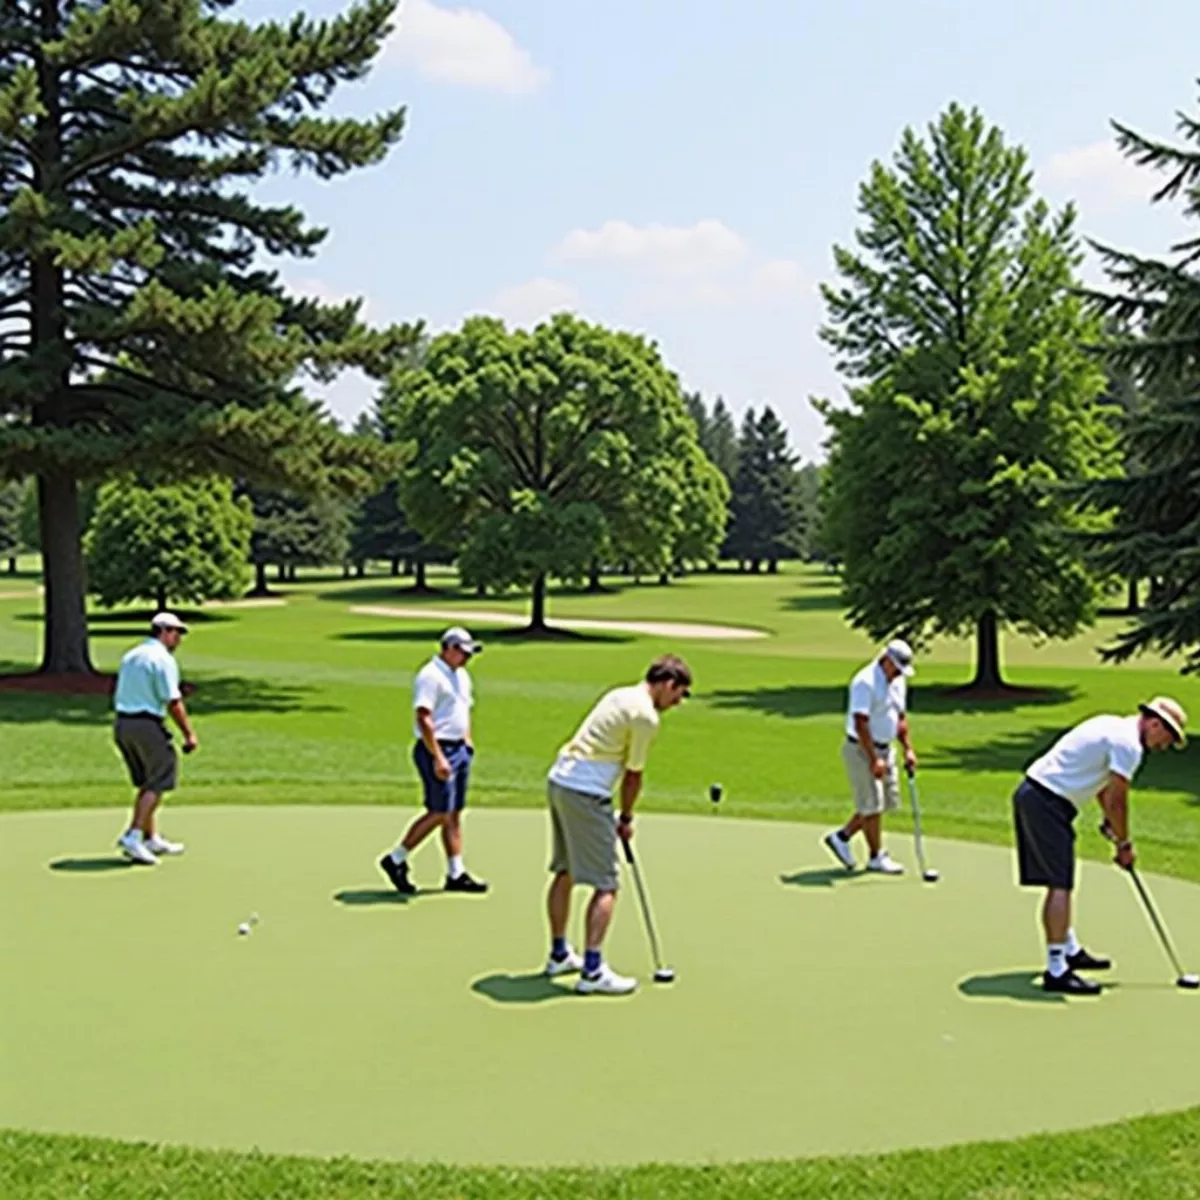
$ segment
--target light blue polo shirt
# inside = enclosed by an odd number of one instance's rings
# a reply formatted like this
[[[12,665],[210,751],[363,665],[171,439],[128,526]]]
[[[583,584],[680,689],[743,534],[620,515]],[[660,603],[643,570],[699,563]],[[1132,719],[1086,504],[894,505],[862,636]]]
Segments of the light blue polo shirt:
[[[124,655],[120,665],[114,699],[114,708],[118,714],[147,713],[165,717],[168,703],[181,698],[179,671],[175,658],[162,642],[156,638],[149,638]]]

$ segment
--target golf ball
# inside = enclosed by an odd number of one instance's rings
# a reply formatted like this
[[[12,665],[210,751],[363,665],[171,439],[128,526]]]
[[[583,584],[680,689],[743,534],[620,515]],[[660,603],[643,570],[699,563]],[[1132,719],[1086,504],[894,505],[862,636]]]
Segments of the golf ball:
[[[249,923],[244,922],[240,924],[239,923],[237,931],[239,935],[248,935],[251,931],[251,927]]]

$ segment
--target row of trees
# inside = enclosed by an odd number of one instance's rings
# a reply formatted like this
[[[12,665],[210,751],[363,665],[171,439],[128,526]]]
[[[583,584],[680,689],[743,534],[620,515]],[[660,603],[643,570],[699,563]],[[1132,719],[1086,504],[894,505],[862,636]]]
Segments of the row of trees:
[[[1001,687],[1000,630],[1006,623],[1036,636],[1067,637],[1093,618],[1100,598],[1115,581],[1151,577],[1154,587],[1135,624],[1106,653],[1117,659],[1151,647],[1190,654],[1187,667],[1200,670],[1200,276],[1200,237],[1176,248],[1176,261],[1159,261],[1103,250],[1115,294],[1086,293],[1079,284],[1081,249],[1073,206],[1056,212],[1035,195],[1027,156],[978,114],[953,104],[922,136],[906,129],[892,167],[875,163],[860,190],[857,250],[834,247],[841,284],[824,288],[828,320],[822,332],[850,383],[848,408],[816,402],[831,428],[823,538],[844,563],[844,589],[853,622],[879,636],[976,633],[976,685]],[[1157,200],[1183,195],[1189,218],[1200,216],[1200,122],[1184,119],[1181,127],[1199,150],[1174,150],[1118,126],[1120,146],[1138,162],[1168,172]]]

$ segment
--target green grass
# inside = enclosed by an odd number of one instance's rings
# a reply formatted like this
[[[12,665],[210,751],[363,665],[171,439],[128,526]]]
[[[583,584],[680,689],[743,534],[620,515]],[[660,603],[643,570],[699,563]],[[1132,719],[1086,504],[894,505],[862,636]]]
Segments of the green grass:
[[[540,804],[542,776],[553,753],[601,689],[637,676],[651,656],[668,647],[683,651],[697,674],[696,698],[666,719],[648,775],[647,810],[697,812],[708,808],[707,783],[724,783],[726,815],[821,821],[839,819],[848,807],[838,750],[847,677],[871,652],[870,643],[843,623],[834,578],[806,569],[777,577],[699,576],[666,587],[630,585],[602,596],[554,595],[551,615],[734,623],[768,629],[773,636],[760,642],[700,642],[610,635],[535,643],[478,624],[489,648],[477,664],[477,804],[502,806]],[[510,1196],[905,1195],[1038,1196],[1200,1195],[1200,1111],[1088,1133],[880,1158],[697,1169],[566,1172],[486,1172],[203,1154],[13,1134],[0,1144],[0,1194],[28,1196]],[[394,803],[411,800],[408,685],[442,623],[351,615],[350,605],[396,603],[519,611],[522,601],[455,594],[444,579],[425,601],[404,592],[404,580],[312,578],[279,589],[287,607],[209,611],[180,654],[203,746],[186,764],[178,803]],[[970,678],[970,644],[944,640],[921,658],[912,703],[927,826],[932,833],[1004,844],[1009,838],[1008,797],[1025,763],[1065,727],[1090,712],[1127,710],[1150,693],[1168,691],[1200,713],[1200,685],[1153,658],[1122,667],[1099,666],[1096,650],[1121,624],[1108,619],[1084,638],[1041,646],[1008,636],[1004,653],[1010,682],[1044,689],[1041,697],[976,705],[944,693]],[[108,737],[105,701],[0,693],[7,784],[0,804],[9,808],[112,806],[127,792]],[[1193,751],[1150,759],[1135,787],[1133,824],[1146,868],[1200,880],[1200,809]],[[38,600],[0,598],[0,670],[27,670],[37,658]],[[140,630],[134,614],[99,614],[93,648],[98,665],[109,670]],[[1098,859],[1107,853],[1090,820],[1081,822],[1081,851]],[[0,577],[0,594],[36,583]]]

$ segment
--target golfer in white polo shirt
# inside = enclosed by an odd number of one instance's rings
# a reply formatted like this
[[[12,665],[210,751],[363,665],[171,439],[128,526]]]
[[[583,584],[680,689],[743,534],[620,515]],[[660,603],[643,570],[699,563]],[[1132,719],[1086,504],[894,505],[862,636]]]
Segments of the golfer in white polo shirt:
[[[1103,811],[1105,829],[1117,846],[1115,862],[1127,870],[1136,861],[1129,832],[1128,797],[1130,784],[1143,759],[1144,752],[1186,745],[1186,713],[1174,699],[1159,697],[1139,706],[1139,714],[1121,717],[1106,714],[1090,718],[1065,734],[1044,754],[1031,764],[1012,798],[1020,885],[1047,889],[1041,917],[1048,951],[1042,987],[1049,992],[1089,996],[1100,993],[1099,985],[1075,973],[1081,970],[1104,970],[1112,965],[1108,959],[1094,956],[1081,946],[1070,921],[1075,872],[1075,818],[1084,804],[1094,797]]]
[[[479,894],[486,892],[489,884],[471,877],[463,865],[461,817],[466,801],[470,770],[475,752],[471,724],[471,711],[474,702],[471,680],[466,667],[473,656],[481,652],[484,647],[461,627],[452,627],[443,634],[439,653],[417,673],[414,683],[413,703],[415,715],[413,759],[421,779],[426,812],[414,821],[398,847],[380,859],[380,866],[399,893],[410,895],[418,892],[408,873],[408,856],[436,829],[440,829],[447,862],[446,891]]]
[[[898,738],[903,748],[906,770],[915,771],[917,759],[911,743],[907,717],[907,678],[913,676],[913,651],[906,641],[898,639],[891,641],[880,656],[857,673],[851,683],[842,756],[854,797],[855,813],[843,827],[825,836],[824,843],[847,870],[854,871],[857,865],[849,842],[853,835],[862,830],[869,847],[868,870],[890,875],[902,874],[904,868],[893,860],[882,846],[882,815],[899,807],[898,773],[893,741]]]

